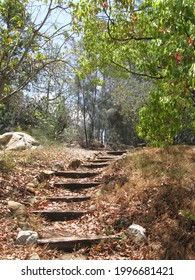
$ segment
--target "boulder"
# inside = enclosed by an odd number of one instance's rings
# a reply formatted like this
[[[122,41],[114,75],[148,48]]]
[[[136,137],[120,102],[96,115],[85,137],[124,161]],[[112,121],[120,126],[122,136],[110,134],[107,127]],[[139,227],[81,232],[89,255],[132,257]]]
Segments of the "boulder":
[[[38,146],[39,144],[33,137],[25,133],[19,132],[10,132],[6,133],[2,134],[4,135],[0,135],[0,147],[1,147],[6,150],[21,150],[32,149]]]
[[[141,243],[145,241],[147,239],[146,234],[146,229],[141,226],[137,224],[132,224],[132,225],[128,227],[128,231],[129,235],[131,235],[134,239],[136,241],[139,243]]]
[[[38,237],[38,233],[34,231],[26,230],[20,230],[16,239],[16,244],[21,245],[35,245],[37,243]]]
[[[40,258],[38,254],[37,253],[33,253],[29,256],[28,260],[40,260]]]

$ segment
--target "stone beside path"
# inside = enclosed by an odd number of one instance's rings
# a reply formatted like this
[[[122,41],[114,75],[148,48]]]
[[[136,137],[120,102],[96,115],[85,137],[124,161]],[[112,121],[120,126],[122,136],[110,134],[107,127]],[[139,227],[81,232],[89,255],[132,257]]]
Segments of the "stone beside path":
[[[0,150],[22,150],[33,149],[39,146],[39,143],[31,136],[25,133],[19,132],[8,132],[1,135],[0,136]]]

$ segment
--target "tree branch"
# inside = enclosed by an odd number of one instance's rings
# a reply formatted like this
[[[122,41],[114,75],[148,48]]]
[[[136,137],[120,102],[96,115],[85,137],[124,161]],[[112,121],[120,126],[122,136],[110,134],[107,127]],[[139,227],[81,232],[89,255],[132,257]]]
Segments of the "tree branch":
[[[10,93],[0,99],[0,104],[4,104],[8,102],[10,98],[21,90],[24,89],[24,88],[30,81],[31,80],[43,69],[48,65],[53,63],[62,62],[63,62],[69,65],[70,67],[71,65],[66,62],[65,61],[61,59],[58,60],[54,59],[56,60],[52,60],[45,63],[30,75],[14,90]]]
[[[156,39],[152,37],[135,37],[133,36],[125,38],[119,38],[112,36],[110,27],[110,23],[113,24],[112,21],[108,20],[107,24],[107,28],[108,34],[111,39],[115,41],[126,42],[133,40],[138,41],[148,41]]]
[[[122,68],[122,69],[131,74],[136,75],[142,77],[146,77],[151,79],[155,79],[160,80],[158,79],[163,79],[166,77],[164,76],[160,76],[162,75],[157,76],[153,76],[148,74],[143,73],[139,73],[131,70],[128,68],[127,68],[124,66],[116,62],[111,59],[110,62],[111,60],[111,64],[112,63],[118,67]]]
[[[131,41],[129,40],[143,41],[143,40],[147,41],[156,39],[157,38],[149,37],[135,37],[133,36],[125,38],[119,38],[115,37],[111,34],[111,30],[110,27],[112,23],[112,25],[116,24],[115,22],[110,16],[105,9],[104,13],[105,13],[108,20],[107,23],[107,28],[108,34],[111,39],[115,41],[126,42]],[[138,12],[142,10],[137,10],[133,12]]]

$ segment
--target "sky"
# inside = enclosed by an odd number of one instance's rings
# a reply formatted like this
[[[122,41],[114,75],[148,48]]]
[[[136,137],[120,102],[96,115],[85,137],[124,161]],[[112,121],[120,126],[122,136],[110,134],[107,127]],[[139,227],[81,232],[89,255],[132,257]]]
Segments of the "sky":
[[[57,9],[55,11],[54,9],[44,25],[44,28],[43,26],[42,31],[46,31],[48,33],[52,33],[54,32],[56,27],[61,27],[66,25],[66,29],[67,31],[70,27],[69,24],[71,21],[71,17],[67,10]],[[29,1],[29,11],[31,15],[33,22],[35,21],[38,25],[39,24],[42,22],[46,15],[48,10],[49,4],[47,4],[43,1],[31,1],[33,0]],[[55,3],[52,7],[52,8],[56,6]]]

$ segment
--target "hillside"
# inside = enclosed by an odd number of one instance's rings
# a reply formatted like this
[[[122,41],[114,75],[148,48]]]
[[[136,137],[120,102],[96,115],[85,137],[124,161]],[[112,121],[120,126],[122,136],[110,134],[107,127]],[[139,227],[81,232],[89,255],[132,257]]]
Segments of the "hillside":
[[[33,253],[37,253],[40,259],[154,259],[195,259],[195,156],[195,146],[174,146],[167,149],[155,148],[134,149],[111,163],[108,167],[103,168],[101,174],[95,177],[95,181],[103,180],[104,184],[74,193],[91,196],[90,201],[75,203],[52,203],[45,200],[43,196],[50,196],[54,193],[62,197],[62,191],[54,187],[54,181],[60,179],[50,176],[43,180],[37,187],[34,193],[25,187],[30,181],[44,170],[52,170],[56,164],[62,164],[66,170],[73,159],[85,161],[103,153],[99,151],[90,151],[79,149],[71,149],[61,146],[62,147],[41,148],[31,151],[2,153],[0,182],[1,186],[0,204],[1,210],[0,249],[0,259],[29,259]],[[39,236],[49,237],[54,236],[75,235],[79,236],[88,235],[114,235],[121,238],[117,240],[101,242],[98,244],[83,248],[70,254],[54,249],[38,246],[22,246],[15,243],[19,228],[26,228],[38,232]],[[73,210],[78,209],[87,211],[87,215],[75,220],[50,223],[41,217],[35,216],[31,211],[37,209],[58,209],[60,208]],[[27,210],[27,220],[21,221],[8,209],[8,201],[14,201],[24,204]],[[134,223],[145,228],[147,238],[144,242],[140,242],[128,234],[128,227]],[[63,191],[66,194],[70,195],[70,191]]]

